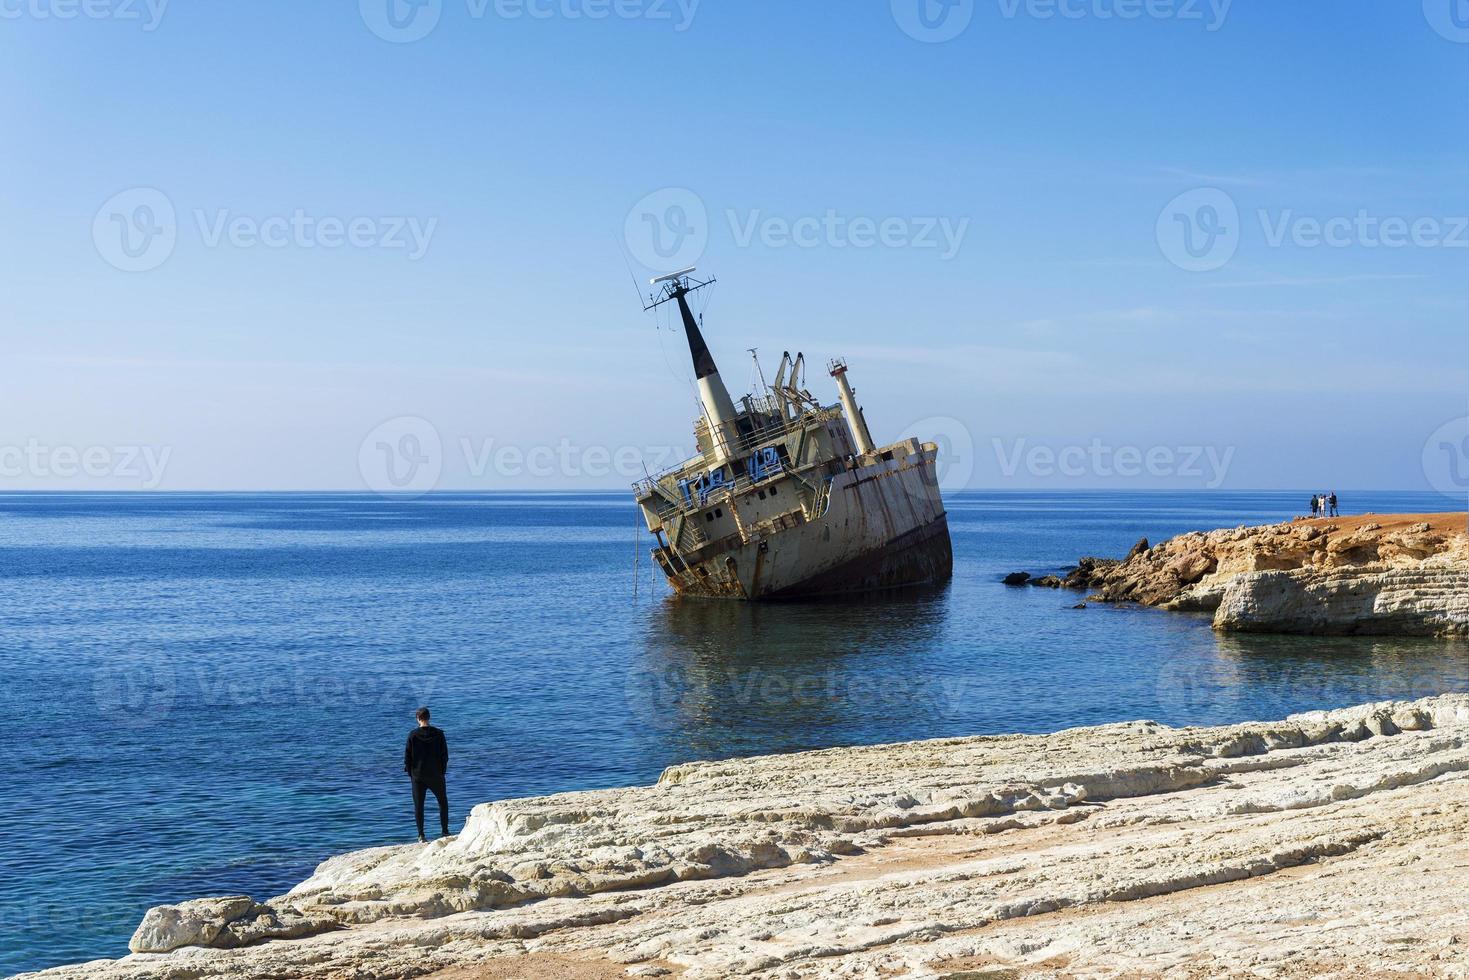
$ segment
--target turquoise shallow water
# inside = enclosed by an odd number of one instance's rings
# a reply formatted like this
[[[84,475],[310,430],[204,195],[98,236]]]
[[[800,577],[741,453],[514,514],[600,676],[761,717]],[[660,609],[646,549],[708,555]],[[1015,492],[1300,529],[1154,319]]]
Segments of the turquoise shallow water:
[[[147,906],[209,894],[278,895],[331,853],[412,838],[412,810],[399,755],[415,706],[430,702],[451,743],[450,797],[456,829],[475,801],[649,781],[667,764],[696,759],[966,734],[1028,732],[1146,717],[1173,723],[1221,723],[1384,698],[1469,690],[1469,646],[1449,642],[1216,637],[1205,618],[1131,609],[1072,609],[1074,594],[1000,586],[1005,572],[1057,570],[1084,554],[1122,554],[1140,537],[1277,520],[1297,513],[1307,493],[978,493],[948,494],[957,569],[948,589],[884,602],[764,606],[673,602],[649,586],[646,555],[633,598],[634,509],[624,494],[442,495],[402,502],[365,495],[0,495],[1,695],[13,735],[0,767],[12,801],[0,814],[0,973],[118,954]],[[1448,511],[1455,502],[1428,494],[1344,494],[1345,511]]]

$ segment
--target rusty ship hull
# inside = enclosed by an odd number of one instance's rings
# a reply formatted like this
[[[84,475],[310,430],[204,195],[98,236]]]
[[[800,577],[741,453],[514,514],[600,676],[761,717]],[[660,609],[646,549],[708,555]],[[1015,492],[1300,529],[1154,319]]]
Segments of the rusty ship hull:
[[[753,518],[749,533],[735,532],[682,555],[665,548],[654,553],[675,592],[686,596],[756,600],[796,599],[853,595],[940,584],[952,575],[952,552],[946,516],[937,485],[934,448],[899,444],[893,458],[845,471],[832,479],[822,512],[809,515],[800,507],[761,518],[759,491],[728,498],[729,510]]]
[[[938,446],[911,438],[880,447],[875,445],[841,360],[828,364],[840,396],[837,404],[823,404],[803,386],[804,356],[785,354],[773,383],[733,403],[685,297],[707,284],[694,281],[684,272],[660,279],[664,292],[651,308],[676,301],[693,360],[702,411],[693,428],[700,455],[635,485],[634,494],[656,545],[651,554],[679,596],[757,601],[858,595],[942,584],[952,576],[952,547],[938,477]]]

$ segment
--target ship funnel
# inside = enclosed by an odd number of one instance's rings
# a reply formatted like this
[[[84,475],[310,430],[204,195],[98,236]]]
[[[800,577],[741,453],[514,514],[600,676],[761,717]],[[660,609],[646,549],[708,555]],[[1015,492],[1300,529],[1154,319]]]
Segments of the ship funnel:
[[[721,464],[733,457],[738,434],[736,422],[737,412],[687,300],[689,293],[712,283],[713,279],[701,283],[690,278],[691,268],[652,280],[652,285],[663,285],[662,296],[655,298],[649,309],[673,301],[677,303],[690,351],[697,385],[711,440],[710,450],[716,462]]]
[[[837,380],[840,399],[859,455],[867,455],[872,453],[875,447],[863,415],[847,378],[847,366],[844,361],[837,359],[829,363],[830,374]]]

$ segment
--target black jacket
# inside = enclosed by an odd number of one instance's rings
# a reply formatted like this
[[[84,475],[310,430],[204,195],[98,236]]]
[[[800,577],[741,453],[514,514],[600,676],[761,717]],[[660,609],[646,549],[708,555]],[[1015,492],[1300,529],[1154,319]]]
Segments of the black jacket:
[[[404,756],[404,769],[414,779],[420,782],[431,783],[441,781],[446,773],[448,760],[447,742],[443,732],[436,727],[430,725],[416,728],[408,736]]]

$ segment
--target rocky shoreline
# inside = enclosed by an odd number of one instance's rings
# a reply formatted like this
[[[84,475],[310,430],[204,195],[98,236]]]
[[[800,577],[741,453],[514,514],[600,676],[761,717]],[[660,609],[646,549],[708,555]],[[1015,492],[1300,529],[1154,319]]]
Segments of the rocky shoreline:
[[[1341,635],[1469,636],[1469,515],[1457,513],[1326,518],[1185,534],[1153,546],[1142,539],[1124,559],[1084,558],[1067,575],[1034,578],[1023,572],[1007,577],[1006,584],[1086,590],[1088,602],[1132,603],[1172,610],[1214,613],[1214,628],[1227,631]]]
[[[1033,736],[963,738],[676,766],[653,786],[482,804],[456,839],[359,851],[331,859],[290,893],[260,904],[240,896],[150,910],[134,939],[135,948],[164,950],[33,974],[50,979],[299,977],[872,977],[1287,976],[1345,975],[1462,976],[1469,972],[1469,908],[1451,898],[1469,884],[1469,695],[1445,695],[1224,727],[1177,729],[1140,721]]]

